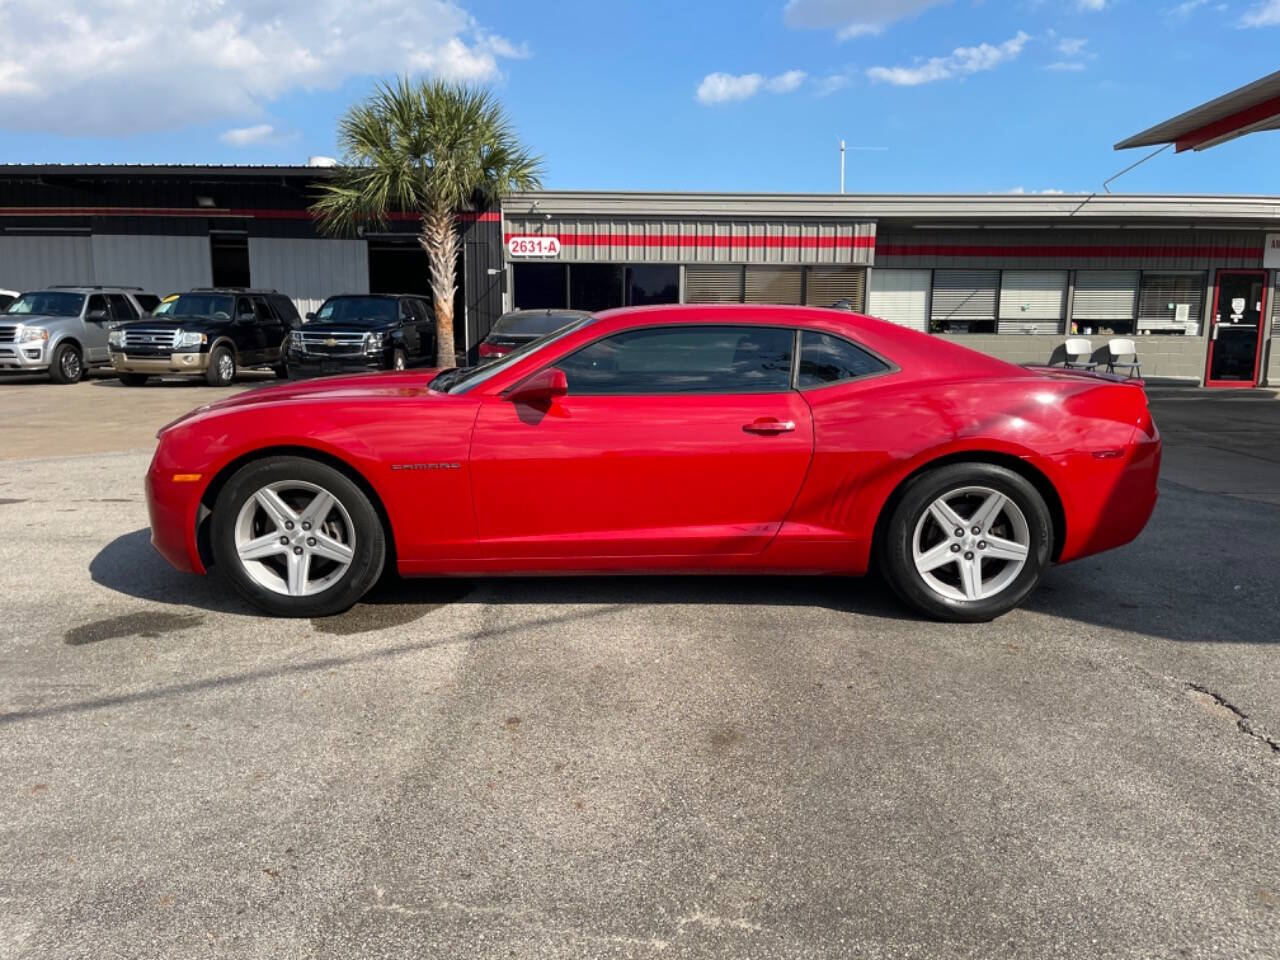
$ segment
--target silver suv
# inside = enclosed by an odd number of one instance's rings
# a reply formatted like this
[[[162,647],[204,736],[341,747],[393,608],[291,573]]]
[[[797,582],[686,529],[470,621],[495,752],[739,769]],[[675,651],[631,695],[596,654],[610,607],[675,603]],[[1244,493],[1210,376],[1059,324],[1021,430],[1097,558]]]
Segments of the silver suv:
[[[107,335],[115,325],[147,315],[159,302],[159,298],[136,287],[99,286],[55,286],[21,294],[0,315],[0,371],[32,373],[47,372],[53,382],[63,384],[78,382],[89,368],[111,366]]]

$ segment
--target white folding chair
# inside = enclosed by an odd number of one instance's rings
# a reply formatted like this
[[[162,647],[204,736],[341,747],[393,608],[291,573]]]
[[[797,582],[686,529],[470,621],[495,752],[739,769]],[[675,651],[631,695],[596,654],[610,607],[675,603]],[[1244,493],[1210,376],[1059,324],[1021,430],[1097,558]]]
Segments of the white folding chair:
[[[1117,372],[1117,367],[1128,369],[1130,376],[1141,377],[1140,362],[1136,347],[1136,342],[1130,338],[1111,338],[1107,344],[1108,353],[1107,372]]]
[[[1093,347],[1091,341],[1086,338],[1067,338],[1064,344],[1066,356],[1063,366],[1067,368],[1091,370],[1097,367],[1097,362],[1092,360]]]

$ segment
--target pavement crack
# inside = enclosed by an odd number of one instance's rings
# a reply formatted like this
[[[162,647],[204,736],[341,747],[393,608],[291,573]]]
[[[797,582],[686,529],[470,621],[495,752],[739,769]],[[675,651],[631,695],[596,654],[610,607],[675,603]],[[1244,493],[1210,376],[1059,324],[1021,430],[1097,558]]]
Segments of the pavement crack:
[[[1233,717],[1239,731],[1267,746],[1274,753],[1280,753],[1280,741],[1255,724],[1245,713],[1220,694],[1201,684],[1185,681],[1181,681],[1189,693],[1194,693],[1206,698],[1223,711]]]

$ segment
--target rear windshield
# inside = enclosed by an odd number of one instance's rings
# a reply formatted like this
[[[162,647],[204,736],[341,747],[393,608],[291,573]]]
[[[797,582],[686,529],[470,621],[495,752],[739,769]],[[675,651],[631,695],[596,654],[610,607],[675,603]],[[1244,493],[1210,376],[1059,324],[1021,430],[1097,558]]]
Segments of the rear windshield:
[[[500,336],[544,336],[580,319],[582,315],[540,311],[510,313],[501,317],[492,328],[491,333]]]
[[[41,315],[67,317],[75,317],[79,315],[84,301],[84,294],[55,291],[42,291],[22,294],[10,304],[6,311],[10,314]]]
[[[378,325],[396,322],[399,315],[397,302],[393,299],[382,297],[339,297],[326,300],[316,313],[315,322],[347,323],[355,325]]]
[[[207,317],[221,319],[230,319],[234,310],[234,297],[229,295],[193,293],[179,295],[175,298],[166,300],[153,310],[153,316],[162,317]]]

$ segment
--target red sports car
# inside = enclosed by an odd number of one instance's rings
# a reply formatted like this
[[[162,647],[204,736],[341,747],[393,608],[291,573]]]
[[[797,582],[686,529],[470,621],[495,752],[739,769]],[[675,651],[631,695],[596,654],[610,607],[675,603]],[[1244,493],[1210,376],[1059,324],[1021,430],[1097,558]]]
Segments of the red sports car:
[[[905,602],[931,617],[980,622],[1009,611],[1033,590],[1046,567],[1127,543],[1143,529],[1156,503],[1161,444],[1140,382],[1082,372],[1017,367],[946,341],[868,317],[827,309],[736,305],[631,308],[589,315],[496,361],[471,369],[358,375],[249,391],[195,411],[162,429],[146,483],[155,546],[175,567],[200,574],[215,565],[245,598],[274,615],[311,616],[340,612],[361,598],[391,562],[403,576],[557,573],[698,572],[863,574],[875,563]]]

